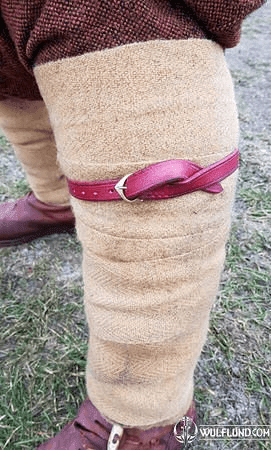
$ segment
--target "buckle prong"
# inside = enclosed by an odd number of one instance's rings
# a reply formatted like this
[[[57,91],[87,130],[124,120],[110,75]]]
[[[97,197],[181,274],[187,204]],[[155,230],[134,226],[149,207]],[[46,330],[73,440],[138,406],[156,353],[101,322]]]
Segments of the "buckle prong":
[[[121,198],[127,202],[131,203],[136,201],[139,199],[130,200],[125,196],[123,191],[128,188],[125,186],[124,185],[125,181],[127,180],[130,175],[132,175],[131,173],[127,175],[126,175],[118,181],[118,183],[114,186],[115,190],[117,191]]]

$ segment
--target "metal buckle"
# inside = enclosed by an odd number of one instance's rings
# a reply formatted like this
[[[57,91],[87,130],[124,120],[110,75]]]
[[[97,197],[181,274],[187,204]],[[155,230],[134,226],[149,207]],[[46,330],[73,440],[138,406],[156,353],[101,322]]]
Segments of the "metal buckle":
[[[124,431],[121,425],[117,424],[114,424],[113,426],[109,437],[107,446],[107,450],[117,450],[122,436]]]
[[[123,185],[127,179],[133,173],[129,173],[131,174],[126,175],[120,180],[119,181],[115,186],[115,190],[117,191],[121,198],[127,202],[131,203],[136,201],[140,199],[129,200],[124,194],[123,190],[127,189],[127,187]]]

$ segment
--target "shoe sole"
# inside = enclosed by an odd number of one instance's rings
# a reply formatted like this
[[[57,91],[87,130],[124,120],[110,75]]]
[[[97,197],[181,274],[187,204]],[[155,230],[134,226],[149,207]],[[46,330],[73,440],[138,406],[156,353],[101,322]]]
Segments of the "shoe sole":
[[[37,232],[17,238],[13,239],[5,240],[0,241],[0,248],[4,248],[9,247],[16,246],[27,243],[40,238],[55,234],[68,233],[71,235],[75,235],[75,227],[72,225],[68,225],[66,226],[61,226],[61,228],[54,227],[54,229],[43,231]]]

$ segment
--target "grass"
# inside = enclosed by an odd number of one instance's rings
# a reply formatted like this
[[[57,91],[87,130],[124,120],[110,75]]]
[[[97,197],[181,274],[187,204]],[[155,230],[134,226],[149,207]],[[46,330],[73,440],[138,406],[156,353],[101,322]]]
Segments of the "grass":
[[[10,270],[15,262],[10,257],[10,268],[5,262],[12,250],[5,250],[5,257],[1,261],[1,284],[0,288],[4,302],[1,312],[1,337],[4,344],[1,354],[3,360],[0,381],[2,387],[1,410],[2,424],[0,430],[0,449],[29,449],[39,442],[39,437],[43,439],[57,432],[66,421],[74,416],[77,406],[85,397],[84,375],[85,357],[87,348],[86,329],[83,315],[82,296],[75,283],[64,289],[51,273],[52,268],[56,268],[58,264],[52,267],[51,254],[47,259],[43,257],[31,267],[20,267],[17,274]],[[72,242],[70,250],[75,246]]]

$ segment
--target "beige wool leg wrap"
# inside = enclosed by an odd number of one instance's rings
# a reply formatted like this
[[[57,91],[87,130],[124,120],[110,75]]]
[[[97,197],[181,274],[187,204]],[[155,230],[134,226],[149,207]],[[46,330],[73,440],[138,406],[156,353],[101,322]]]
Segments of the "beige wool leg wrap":
[[[66,179],[61,170],[57,161],[57,152],[52,129],[49,120],[48,113],[43,101],[32,101],[15,98],[0,101],[0,126],[9,141],[12,145],[17,157],[26,173],[29,184],[37,199],[45,203],[51,203],[65,206],[69,204],[69,196]]]
[[[77,222],[77,230],[83,246],[83,271],[85,290],[85,307],[89,328],[89,346],[86,376],[88,393],[92,402],[108,420],[145,429],[175,422],[184,415],[190,405],[193,394],[193,373],[207,334],[210,309],[216,296],[225,253],[224,249],[230,226],[230,218],[236,179],[236,173],[222,181],[224,191],[217,196],[201,191],[169,200],[134,202],[86,202],[73,198],[72,202]],[[186,41],[154,41],[132,44],[49,63],[35,67],[35,76],[48,109],[57,144],[62,169],[69,178],[76,180],[92,180],[118,178],[157,161],[172,159],[188,159],[205,166],[217,161],[233,151],[238,142],[238,124],[232,82],[221,47],[211,41],[191,39]]]

